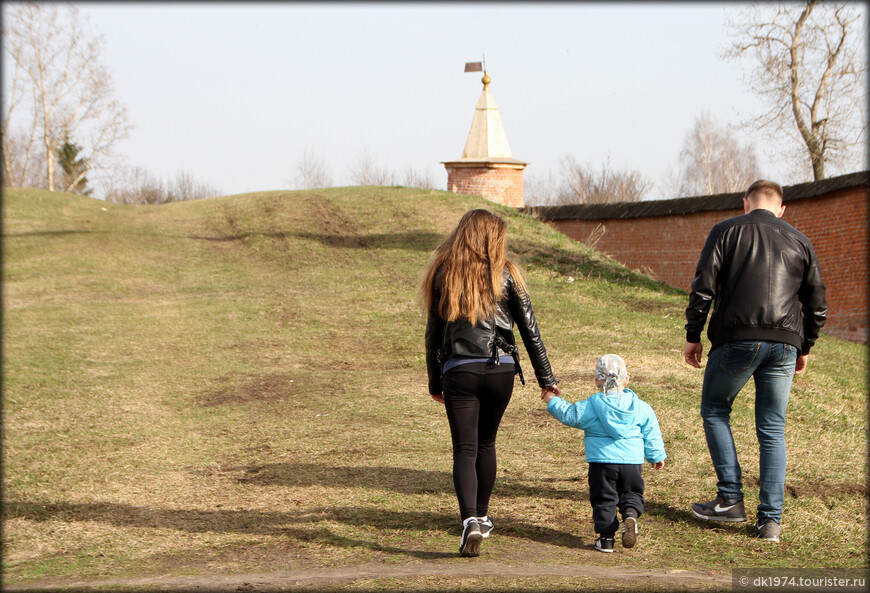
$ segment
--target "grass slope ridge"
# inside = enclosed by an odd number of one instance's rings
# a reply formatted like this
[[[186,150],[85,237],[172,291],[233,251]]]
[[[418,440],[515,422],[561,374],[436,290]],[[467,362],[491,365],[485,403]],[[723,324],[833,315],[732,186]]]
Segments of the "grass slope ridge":
[[[637,548],[606,556],[594,552],[581,434],[549,419],[533,383],[517,387],[500,435],[500,474],[491,509],[498,527],[484,548],[486,561],[636,568],[720,571],[753,566],[866,567],[866,347],[823,337],[814,349],[809,372],[795,382],[787,430],[789,465],[783,543],[773,547],[750,539],[747,525],[699,525],[687,511],[691,502],[708,498],[716,489],[698,413],[701,374],[681,363],[685,295],[615,263],[530,217],[471,196],[407,188],[357,187],[310,191],[258,193],[154,206],[117,205],[79,196],[33,190],[3,189],[3,319],[4,585],[89,579],[241,572],[384,564],[457,563],[457,510],[452,487],[449,430],[442,409],[427,397],[418,283],[430,252],[468,208],[487,207],[508,219],[511,254],[525,270],[543,336],[567,400],[581,399],[591,392],[589,375],[597,355],[615,351],[627,359],[634,389],[658,411],[670,460],[665,471],[645,471],[648,507]],[[736,402],[733,423],[746,480],[748,509],[757,502],[757,456],[750,386]],[[547,590],[606,587],[591,580],[482,577],[470,583],[479,588]],[[351,586],[436,589],[468,583],[467,577],[403,578],[399,582],[364,579]]]

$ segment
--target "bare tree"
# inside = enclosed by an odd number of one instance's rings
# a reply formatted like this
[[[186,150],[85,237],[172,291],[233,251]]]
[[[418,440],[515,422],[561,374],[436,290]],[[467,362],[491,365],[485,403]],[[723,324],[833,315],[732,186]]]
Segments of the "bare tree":
[[[68,180],[73,189],[89,171],[107,166],[119,142],[127,137],[131,127],[127,120],[126,109],[115,99],[110,75],[100,62],[102,38],[93,34],[87,20],[81,18],[76,7],[69,5],[63,12],[51,4],[26,3],[12,6],[4,15],[3,45],[14,66],[3,124],[3,151],[4,169],[10,179],[27,179],[37,142],[44,162],[45,187],[50,190],[56,189],[56,153],[68,136],[78,138],[86,155],[87,166],[79,172],[80,178]],[[7,143],[7,134],[16,134],[16,121],[18,145]]]
[[[178,171],[173,184],[167,184],[167,201],[182,201],[202,199],[219,196],[222,191],[206,183],[198,181],[192,174],[186,171]]]
[[[680,167],[678,191],[683,195],[708,195],[740,191],[745,189],[754,181],[761,177],[753,144],[742,146],[731,128],[722,126],[715,122],[706,111],[696,118],[693,129],[687,134],[679,159]]]
[[[38,129],[37,107],[35,102],[31,104],[32,116],[27,131],[13,130],[12,123],[12,117],[15,110],[22,102],[26,94],[25,84],[22,79],[23,74],[20,69],[14,68],[8,90],[4,95],[5,108],[0,135],[2,135],[2,155],[4,170],[4,184],[21,187],[30,186],[36,186],[41,183],[42,173],[40,169],[40,163],[44,169],[45,161],[35,148]]]
[[[302,189],[324,188],[332,185],[332,180],[322,160],[316,157],[312,149],[306,149],[298,163],[296,168],[297,176],[296,182],[298,187]]]
[[[375,185],[386,186],[399,184],[399,177],[396,172],[388,168],[377,168],[375,159],[367,149],[359,155],[351,169],[350,173],[351,177],[351,182],[359,186]]]
[[[115,169],[103,179],[103,192],[107,201],[122,204],[156,204],[165,202],[165,193],[161,183],[144,169],[140,167],[125,167]]]
[[[370,152],[366,148],[357,158],[351,170],[351,180],[353,184],[363,186],[374,184],[375,168],[375,161]]]
[[[3,184],[7,186],[45,188],[46,177],[45,172],[45,159],[31,136],[22,132],[4,132],[2,134],[3,174]]]
[[[403,175],[402,184],[407,187],[412,187],[426,189],[434,189],[435,185],[428,170],[418,171],[409,166],[406,169]]]
[[[810,166],[815,180],[824,179],[827,164],[841,168],[866,167],[866,121],[864,110],[867,100],[864,83],[866,30],[858,22],[860,18],[851,2],[826,2],[807,0],[800,3],[754,3],[741,7],[728,21],[728,27],[736,39],[724,56],[728,59],[750,58],[751,64],[745,78],[750,89],[766,101],[768,109],[762,116],[747,123],[762,126],[776,141],[776,150],[782,150],[779,140],[785,134],[793,140],[793,149],[782,155],[792,161],[801,160]]]
[[[646,193],[653,187],[654,182],[636,170],[619,170],[613,168],[609,154],[605,163],[597,171],[588,165],[579,165],[572,155],[562,158],[562,183],[557,192],[556,202],[560,204],[581,203],[613,203],[641,201]]]
[[[371,185],[388,186],[394,186],[399,184],[397,173],[391,169],[385,168],[375,168],[373,171]]]
[[[545,177],[531,171],[524,176],[524,203],[529,207],[554,205],[558,202],[557,193],[557,189],[558,183],[553,172],[549,171]]]
[[[179,171],[176,175],[174,182],[164,182],[140,167],[113,168],[112,174],[103,179],[103,190],[106,200],[110,202],[124,204],[148,204],[153,205],[171,202],[209,198],[220,195],[220,190],[208,184],[199,182],[189,173],[185,171]]]

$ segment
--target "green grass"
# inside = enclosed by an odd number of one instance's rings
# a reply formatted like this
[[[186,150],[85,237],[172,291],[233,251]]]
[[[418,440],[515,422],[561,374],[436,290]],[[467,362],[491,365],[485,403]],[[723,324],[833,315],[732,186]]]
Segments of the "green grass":
[[[621,266],[530,217],[471,196],[402,188],[367,187],[250,194],[159,206],[123,206],[65,194],[13,189],[3,194],[3,576],[5,585],[148,576],[322,569],[362,565],[468,565],[456,556],[458,512],[452,488],[449,431],[443,409],[428,398],[417,287],[430,252],[469,207],[488,207],[508,219],[510,252],[527,273],[535,310],[554,369],[570,401],[592,393],[591,370],[598,355],[614,351],[627,359],[634,389],[657,410],[670,460],[664,471],[645,470],[648,503],[637,548],[605,556],[594,551],[581,432],[559,425],[546,414],[535,385],[517,386],[499,436],[500,471],[491,509],[497,525],[480,562],[683,570],[725,573],[736,567],[866,567],[867,347],[822,336],[812,353],[809,371],[794,382],[787,429],[789,461],[783,543],[774,547],[754,540],[747,525],[703,526],[687,511],[691,503],[712,496],[716,486],[698,414],[701,373],[682,363],[684,294]],[[746,480],[748,508],[757,503],[757,459],[751,386],[736,401],[733,425]],[[508,579],[483,576],[473,582],[481,588],[567,590],[579,587],[650,590],[650,580],[636,584],[559,576]],[[457,576],[358,580],[341,587],[395,590],[467,587]]]

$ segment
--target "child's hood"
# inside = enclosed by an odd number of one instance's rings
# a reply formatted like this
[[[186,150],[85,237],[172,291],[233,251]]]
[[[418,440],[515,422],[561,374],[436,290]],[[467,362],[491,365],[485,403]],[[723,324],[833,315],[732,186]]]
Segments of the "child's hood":
[[[638,423],[639,408],[637,395],[631,390],[626,388],[619,394],[604,395],[603,393],[597,393],[592,398],[592,406],[605,431],[613,438],[619,438],[625,436],[630,428]]]

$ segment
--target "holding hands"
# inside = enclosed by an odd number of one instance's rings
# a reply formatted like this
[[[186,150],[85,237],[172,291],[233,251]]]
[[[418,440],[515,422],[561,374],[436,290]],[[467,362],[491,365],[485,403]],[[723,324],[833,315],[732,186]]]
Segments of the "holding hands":
[[[541,399],[547,404],[553,397],[561,395],[561,390],[556,383],[553,385],[542,389],[541,394]],[[430,394],[430,397],[435,401],[444,405],[444,397],[443,393]]]
[[[542,389],[541,394],[541,398],[545,403],[549,403],[552,398],[557,396],[561,396],[561,390],[556,383],[553,385]]]

